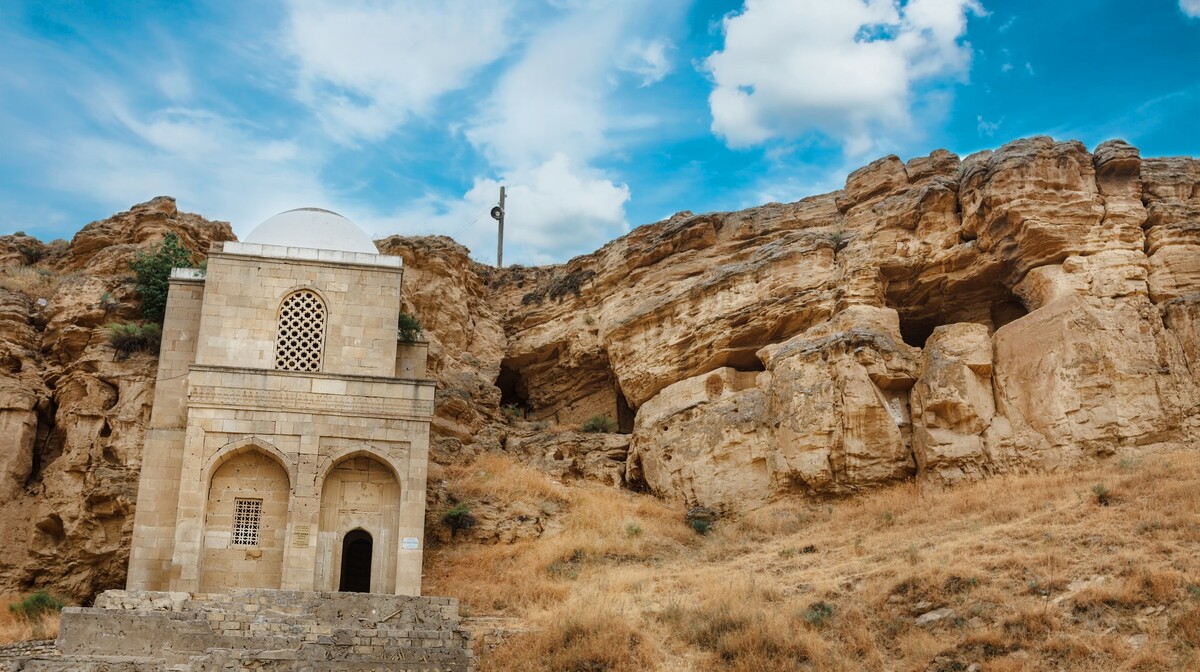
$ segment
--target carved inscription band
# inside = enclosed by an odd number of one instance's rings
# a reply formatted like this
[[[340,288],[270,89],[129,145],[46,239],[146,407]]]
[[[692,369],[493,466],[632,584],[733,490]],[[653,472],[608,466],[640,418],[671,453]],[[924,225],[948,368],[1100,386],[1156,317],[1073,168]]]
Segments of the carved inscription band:
[[[189,389],[189,405],[197,406],[202,405],[225,406],[281,411],[296,411],[368,417],[410,417],[424,419],[433,414],[433,401],[410,399],[385,399],[385,398],[283,391],[253,390],[207,386],[194,386]]]

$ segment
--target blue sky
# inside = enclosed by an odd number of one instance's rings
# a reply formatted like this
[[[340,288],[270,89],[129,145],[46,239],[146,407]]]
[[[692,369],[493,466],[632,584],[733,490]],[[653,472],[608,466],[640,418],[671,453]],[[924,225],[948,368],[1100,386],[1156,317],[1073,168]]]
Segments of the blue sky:
[[[839,189],[847,172],[887,153],[909,158],[943,147],[963,155],[1036,133],[1081,140],[1089,147],[1118,136],[1140,147],[1144,156],[1200,154],[1200,0],[1038,2],[1021,0],[785,0],[713,1],[521,0],[198,2],[7,1],[0,10],[0,233],[22,230],[45,240],[70,236],[83,225],[160,194],[176,196],[182,209],[230,221],[240,236],[277,211],[315,205],[342,212],[376,237],[394,233],[452,235],[484,263],[495,263],[494,222],[486,216],[501,183],[508,186],[505,263],[548,263],[590,251],[631,229],[680,211],[732,210]]]

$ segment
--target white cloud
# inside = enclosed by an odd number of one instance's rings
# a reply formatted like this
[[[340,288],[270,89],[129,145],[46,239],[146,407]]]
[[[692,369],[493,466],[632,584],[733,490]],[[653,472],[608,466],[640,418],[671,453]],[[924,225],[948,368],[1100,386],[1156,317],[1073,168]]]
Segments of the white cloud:
[[[651,8],[636,2],[577,2],[560,6],[561,14],[540,26],[523,47],[522,56],[505,71],[476,117],[465,127],[465,136],[488,160],[502,180],[478,177],[472,190],[438,222],[452,232],[457,228],[453,216],[470,222],[477,211],[494,204],[499,184],[506,183],[509,196],[508,219],[513,231],[509,240],[528,251],[514,259],[543,262],[591,249],[604,240],[627,229],[624,207],[630,198],[630,190],[591,165],[621,149],[620,133],[653,127],[659,122],[652,114],[627,116],[612,103],[625,73],[633,73],[643,88],[661,80],[670,70],[671,42],[659,33],[682,4],[662,1]],[[484,259],[493,258],[489,247],[472,244],[468,233],[468,245]]]
[[[506,2],[475,3],[468,0],[447,0],[433,4],[416,0],[390,3],[361,1],[292,0],[283,44],[299,64],[299,97],[321,117],[329,134],[345,141],[376,140],[386,136],[413,114],[424,114],[441,95],[466,86],[475,73],[504,54],[510,43],[507,26],[512,7]]]
[[[974,0],[912,0],[902,7],[885,0],[748,0],[742,12],[724,19],[725,47],[704,61],[716,85],[709,98],[713,119],[712,130],[732,147],[746,147],[779,137],[797,137],[816,130],[841,142],[849,155],[863,154],[873,149],[882,132],[908,129],[915,82],[956,76],[968,70],[971,57],[970,47],[961,43],[968,12],[983,13],[982,7]]]
[[[674,48],[669,40],[651,40],[649,41],[636,41],[630,44],[625,54],[619,60],[618,67],[625,71],[640,76],[642,80],[640,86],[645,87],[661,81],[672,70],[672,65],[666,53]]]
[[[303,204],[327,204],[330,199],[319,181],[320,161],[317,155],[302,151],[293,141],[264,138],[235,121],[202,109],[170,108],[136,112],[114,88],[94,93],[93,117],[111,130],[104,134],[82,133],[56,140],[57,161],[46,168],[50,183],[119,208],[163,194],[176,196],[181,208],[202,211],[207,218],[230,220],[239,236],[272,214]]]
[[[610,79],[625,18],[618,6],[603,10],[585,6],[569,13],[559,21],[542,27],[525,46],[522,58],[506,70],[466,132],[467,138],[495,164],[506,168],[519,167],[526,168],[544,162],[556,153],[565,153],[577,157],[592,157],[603,150],[608,123],[603,101],[615,88],[615,82]]]
[[[479,178],[461,199],[446,201],[433,196],[395,216],[365,221],[366,228],[378,234],[399,230],[450,235],[469,247],[478,260],[490,262],[495,261],[496,223],[486,213],[497,201],[500,184],[506,185],[505,263],[548,263],[560,261],[566,256],[591,251],[600,242],[625,231],[624,205],[631,198],[628,186],[616,184],[586,168],[575,165],[563,154],[556,154],[540,165],[506,174],[502,180]]]
[[[1200,0],[1180,0],[1179,5],[1182,12],[1188,16],[1194,18],[1200,18]]]
[[[983,115],[977,115],[977,131],[980,136],[993,137],[1005,119],[1003,117],[999,120],[994,122],[990,122],[984,119]]]

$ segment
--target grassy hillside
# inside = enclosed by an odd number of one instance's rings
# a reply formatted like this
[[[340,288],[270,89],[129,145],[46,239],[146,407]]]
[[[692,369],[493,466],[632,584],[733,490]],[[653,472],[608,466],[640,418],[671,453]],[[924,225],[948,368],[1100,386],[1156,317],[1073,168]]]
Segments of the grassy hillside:
[[[996,478],[949,489],[912,483],[845,500],[783,502],[738,520],[720,520],[703,536],[683,522],[684,508],[651,497],[590,485],[562,485],[494,454],[439,475],[461,501],[510,504],[509,510],[550,511],[561,525],[530,541],[491,545],[450,542],[430,551],[426,562],[425,593],[459,596],[468,614],[514,616],[529,627],[483,657],[483,670],[619,671],[624,670],[1167,670],[1200,669],[1200,453],[1186,452],[1120,459],[1073,472]]]

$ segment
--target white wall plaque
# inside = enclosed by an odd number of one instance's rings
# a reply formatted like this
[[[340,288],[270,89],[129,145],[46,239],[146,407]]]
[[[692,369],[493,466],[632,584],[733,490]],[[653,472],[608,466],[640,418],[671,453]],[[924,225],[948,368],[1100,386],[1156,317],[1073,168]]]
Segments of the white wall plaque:
[[[405,537],[402,541],[402,550],[417,550],[419,547],[419,539],[414,537]]]

